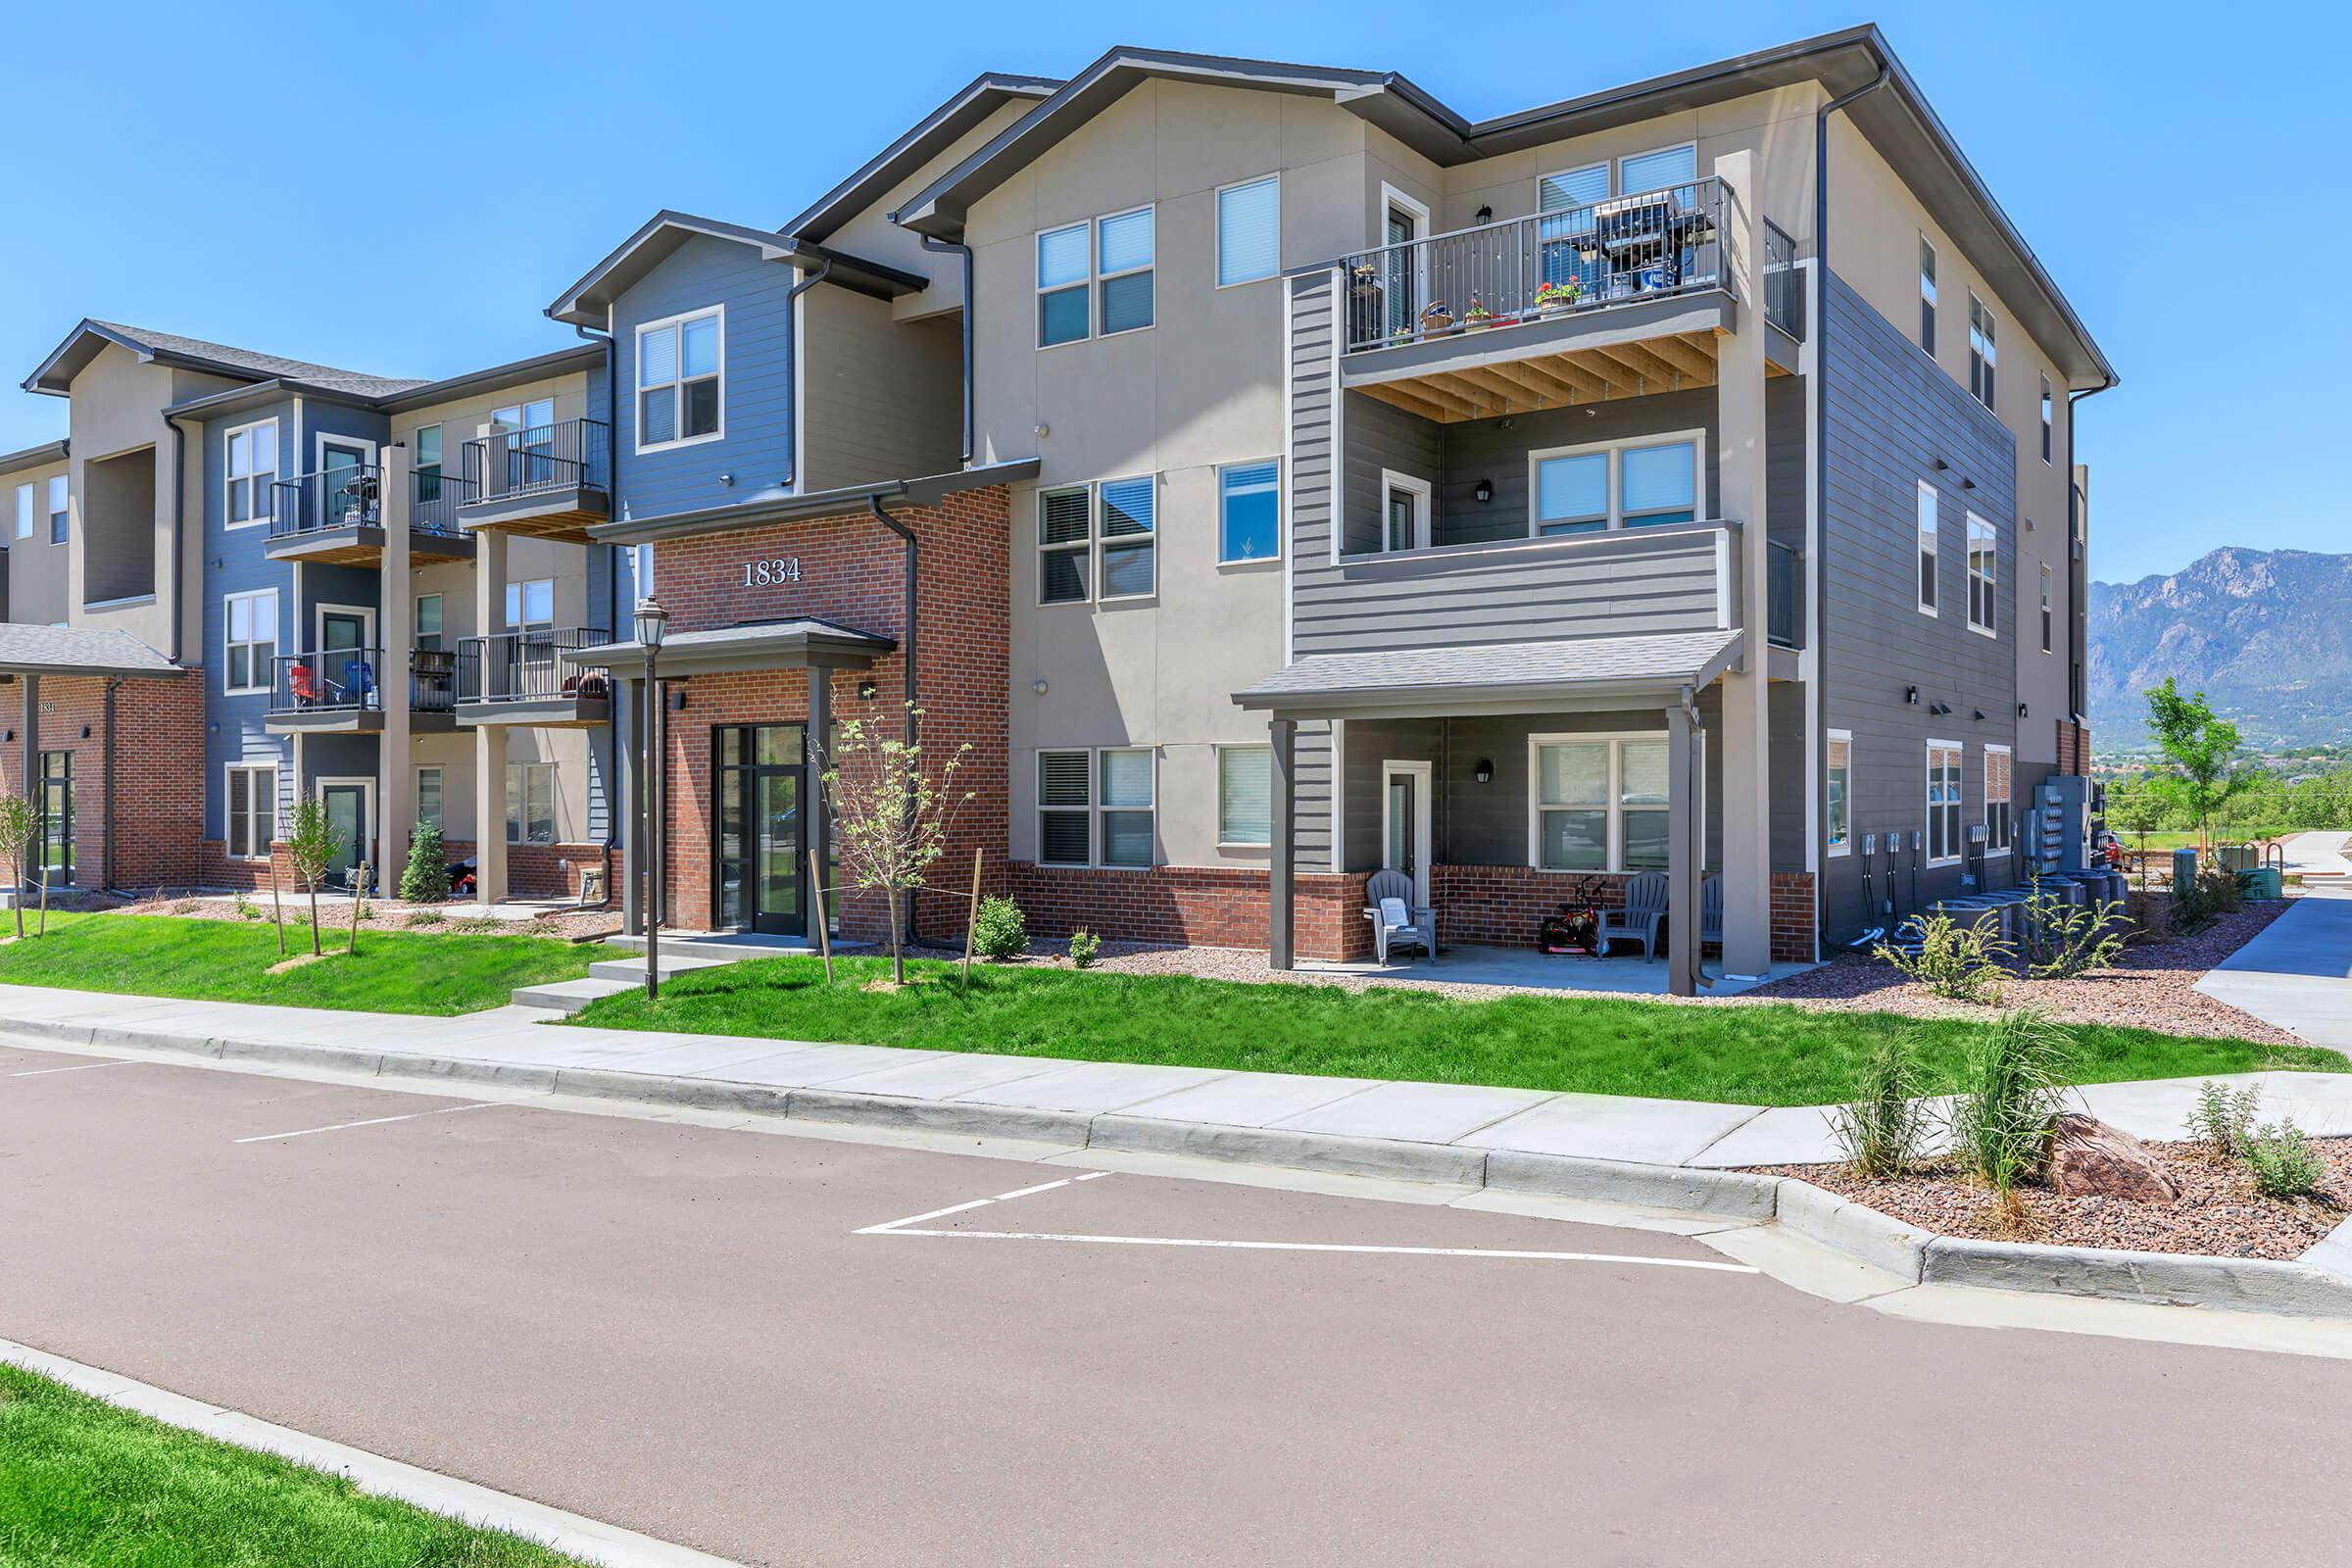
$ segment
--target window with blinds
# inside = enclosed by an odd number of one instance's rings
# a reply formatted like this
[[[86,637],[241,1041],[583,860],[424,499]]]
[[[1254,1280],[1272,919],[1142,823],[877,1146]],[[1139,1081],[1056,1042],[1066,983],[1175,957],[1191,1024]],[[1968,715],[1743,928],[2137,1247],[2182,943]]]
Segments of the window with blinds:
[[[1097,221],[1097,256],[1101,333],[1106,335],[1151,326],[1153,318],[1154,212],[1149,207],[1132,212],[1102,219]]]
[[[1271,750],[1265,747],[1227,746],[1218,748],[1218,842],[1224,846],[1261,846],[1270,844],[1272,808],[1271,795]]]
[[[1041,604],[1083,602],[1091,598],[1092,566],[1091,489],[1085,485],[1038,492],[1038,515]]]
[[[273,839],[277,800],[276,765],[230,765],[225,775],[224,831],[226,856],[236,859],[268,858]]]
[[[1604,163],[1542,176],[1539,181],[1539,211],[1544,215],[1594,205],[1606,199],[1609,193],[1609,167]]]
[[[1696,179],[1695,143],[1688,143],[1624,158],[1619,161],[1618,195],[1635,195],[1690,183]]]
[[[1221,287],[1272,277],[1279,270],[1279,176],[1272,175],[1224,188],[1217,193],[1217,283]]]
[[[1088,751],[1041,751],[1038,756],[1039,863],[1051,865],[1083,866],[1092,862],[1090,784],[1093,759]]]
[[[2011,796],[2012,757],[2009,747],[1987,746],[1984,755],[1984,820],[1987,830],[1986,854],[2006,854],[2011,847],[2013,828]]]
[[[1219,559],[1222,564],[1269,560],[1279,555],[1279,462],[1270,462],[1223,466],[1219,470]]]
[[[1926,840],[1927,861],[1931,865],[1952,863],[1961,856],[1962,761],[1964,749],[1957,743],[1930,741],[1926,754]]]
[[[1997,535],[1992,523],[1971,512],[1966,514],[1968,604],[1968,623],[1972,629],[1989,635],[1995,634],[1997,627]]]
[[[1108,866],[1141,867],[1152,864],[1153,776],[1152,752],[1142,749],[1119,749],[1100,752],[1100,840],[1102,863]]]
[[[1852,742],[1849,731],[1831,730],[1828,734],[1825,767],[1825,785],[1827,831],[1827,853],[1832,857],[1850,854],[1850,802]]]
[[[1155,589],[1155,479],[1151,475],[1104,481],[1100,485],[1102,553],[1101,592],[1102,599],[1147,596]]]

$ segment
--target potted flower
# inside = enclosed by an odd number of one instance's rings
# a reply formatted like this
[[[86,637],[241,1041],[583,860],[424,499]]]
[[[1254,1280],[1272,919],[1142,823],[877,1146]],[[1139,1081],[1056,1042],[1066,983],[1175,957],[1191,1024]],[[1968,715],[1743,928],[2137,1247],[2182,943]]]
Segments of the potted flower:
[[[1546,316],[1563,313],[1574,308],[1580,302],[1582,291],[1581,280],[1572,277],[1563,281],[1546,281],[1536,291],[1535,302],[1540,312]]]
[[[1482,330],[1495,323],[1494,315],[1474,294],[1463,318],[1463,324],[1466,330]]]

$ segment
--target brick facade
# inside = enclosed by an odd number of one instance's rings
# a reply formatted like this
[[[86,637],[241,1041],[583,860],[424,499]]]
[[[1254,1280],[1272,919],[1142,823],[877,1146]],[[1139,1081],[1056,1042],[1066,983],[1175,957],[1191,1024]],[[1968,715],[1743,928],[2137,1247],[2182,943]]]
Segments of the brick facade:
[[[1260,868],[1159,865],[1135,869],[1047,867],[1019,860],[1011,866],[1011,895],[1022,907],[1031,935],[1057,940],[1082,927],[1109,939],[1265,951],[1269,944],[1269,874]],[[1299,957],[1349,959],[1371,956],[1371,933],[1362,915],[1366,874],[1300,873],[1296,879],[1294,945]]]
[[[605,874],[606,906],[613,903],[617,895],[614,872],[615,858],[601,844],[567,843],[551,845],[507,845],[508,889],[512,897],[527,899],[575,899],[580,891],[582,871],[602,869]],[[389,886],[396,887],[402,866],[389,868]],[[473,847],[467,846],[465,853],[470,856]]]
[[[2056,720],[2056,772],[2068,775],[2082,775],[2087,773],[2091,756],[2090,737],[2086,726],[2068,720]]]
[[[1569,899],[1583,876],[1528,867],[1438,864],[1432,867],[1432,901],[1437,908],[1441,942],[1530,949],[1539,944],[1542,921]],[[1816,932],[1813,879],[1809,872],[1773,873],[1771,877],[1771,956],[1775,962],[1807,962],[1813,959]],[[1606,908],[1623,907],[1625,874],[1600,875],[1597,901]]]
[[[39,682],[38,750],[72,753],[75,797],[74,831],[74,884],[82,888],[190,887],[202,873],[203,768],[190,762],[203,756],[204,677],[199,669],[175,678],[116,679],[102,676],[43,676]],[[11,738],[0,746],[0,781],[11,793],[23,790],[25,681],[22,676],[0,685],[0,718]],[[109,687],[112,691],[113,756],[108,765]]]

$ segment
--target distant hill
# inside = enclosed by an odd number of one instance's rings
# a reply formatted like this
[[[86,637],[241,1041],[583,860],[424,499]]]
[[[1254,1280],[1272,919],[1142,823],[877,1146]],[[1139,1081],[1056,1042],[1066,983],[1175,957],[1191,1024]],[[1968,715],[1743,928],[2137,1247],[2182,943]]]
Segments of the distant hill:
[[[2225,548],[2214,551],[2176,574],[2148,576],[2131,584],[2090,583],[2087,598],[2087,697],[2093,743],[2101,752],[2140,750],[2146,746],[2144,690],[2173,674],[2183,691],[2203,691],[2220,713],[2238,722],[2246,740],[2256,747],[2352,742],[2352,555]]]

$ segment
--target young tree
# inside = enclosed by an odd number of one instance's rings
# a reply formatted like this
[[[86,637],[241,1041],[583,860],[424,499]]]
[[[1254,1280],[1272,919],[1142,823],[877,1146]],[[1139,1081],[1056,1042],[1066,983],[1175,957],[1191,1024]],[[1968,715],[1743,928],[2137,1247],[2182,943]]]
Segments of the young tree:
[[[835,846],[841,883],[883,893],[888,909],[895,985],[905,983],[902,899],[921,887],[927,869],[942,857],[955,815],[974,795],[955,790],[956,775],[971,746],[965,743],[934,763],[927,757],[922,743],[878,735],[859,719],[844,721],[830,758],[819,757],[824,789],[835,815]],[[817,918],[823,918],[823,900],[818,899]],[[909,707],[909,712],[919,720],[922,710]]]
[[[0,860],[8,867],[17,896],[14,901],[16,936],[21,939],[24,934],[23,903],[26,866],[33,846],[40,834],[38,814],[28,799],[14,793],[0,794]]]
[[[2160,793],[2178,803],[2194,821],[2201,855],[2208,847],[2208,830],[2213,815],[2248,787],[2251,775],[2240,763],[2241,739],[2236,724],[2217,717],[2201,692],[2187,698],[2178,693],[2174,677],[2168,675],[2160,686],[2144,693],[2150,706],[2149,729],[2172,769],[2152,779]]]
[[[2142,780],[2117,782],[2107,790],[2106,820],[2118,834],[2130,833],[2137,836],[2142,887],[2147,883],[2146,836],[2160,827],[2165,804],[2143,778]]]
[[[283,838],[288,861],[308,891],[314,956],[321,954],[317,896],[341,843],[341,835],[331,821],[323,802],[315,797],[300,797],[286,818]]]
[[[403,901],[416,904],[437,904],[446,901],[450,892],[446,856],[440,827],[421,823],[413,830],[408,860],[398,884],[398,895]]]

